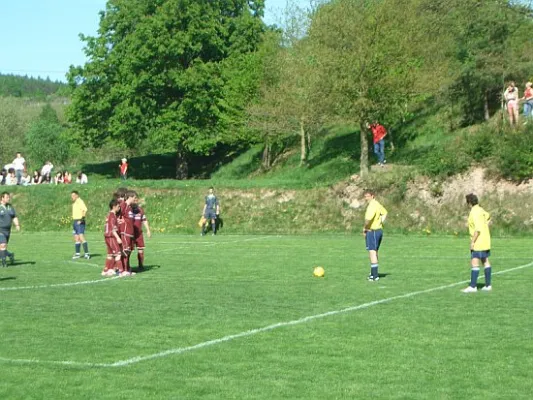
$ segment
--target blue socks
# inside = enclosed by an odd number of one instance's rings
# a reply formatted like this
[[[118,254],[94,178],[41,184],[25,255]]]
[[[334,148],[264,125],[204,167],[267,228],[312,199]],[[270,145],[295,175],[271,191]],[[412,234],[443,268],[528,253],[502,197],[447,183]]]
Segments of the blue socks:
[[[371,275],[373,279],[378,278],[378,264],[371,264]]]
[[[471,270],[471,277],[470,286],[474,288],[477,288],[477,281],[479,274],[479,267],[473,267]]]
[[[82,243],[84,251],[85,254],[89,254],[88,245],[88,244],[86,241]]]
[[[75,244],[75,252],[76,254],[80,254],[81,247],[81,243],[77,242]]]
[[[490,265],[484,268],[485,284],[485,286],[491,286],[491,273],[492,269]]]

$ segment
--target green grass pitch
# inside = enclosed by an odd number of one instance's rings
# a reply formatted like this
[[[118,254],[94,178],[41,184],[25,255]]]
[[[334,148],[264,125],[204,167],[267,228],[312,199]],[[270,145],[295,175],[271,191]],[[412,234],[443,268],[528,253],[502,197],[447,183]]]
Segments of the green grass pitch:
[[[146,260],[148,270],[133,277],[101,280],[105,249],[101,235],[88,235],[93,259],[72,261],[73,246],[69,233],[13,234],[10,246],[17,256],[17,264],[0,270],[1,323],[0,330],[1,399],[463,399],[530,399],[533,392],[533,319],[530,314],[533,301],[533,252],[531,239],[495,239],[493,245],[493,293],[461,294],[469,277],[468,238],[385,236],[381,253],[380,273],[386,275],[377,283],[366,282],[369,265],[362,236],[210,236],[158,235],[148,241]],[[325,278],[312,278],[313,266],[325,266]]]

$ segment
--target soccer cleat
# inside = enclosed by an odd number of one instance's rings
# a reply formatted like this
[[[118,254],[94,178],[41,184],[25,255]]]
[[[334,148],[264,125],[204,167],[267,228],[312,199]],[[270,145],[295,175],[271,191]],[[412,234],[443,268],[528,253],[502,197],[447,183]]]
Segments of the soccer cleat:
[[[485,286],[480,290],[485,291],[492,291],[492,287],[490,284],[489,286]]]
[[[80,254],[77,253],[73,255],[72,257],[73,261],[75,259],[79,259],[80,258]]]
[[[89,259],[91,258],[90,254],[86,254],[85,253],[84,258],[88,260]]]
[[[379,281],[379,277],[375,277],[375,278],[371,275],[368,276],[368,281],[373,282]]]
[[[464,289],[462,289],[462,292],[465,293],[472,293],[477,292],[477,287],[473,287],[469,286]]]
[[[15,262],[15,255],[14,253],[10,253],[10,255],[8,256],[10,260],[10,263],[13,265]]]

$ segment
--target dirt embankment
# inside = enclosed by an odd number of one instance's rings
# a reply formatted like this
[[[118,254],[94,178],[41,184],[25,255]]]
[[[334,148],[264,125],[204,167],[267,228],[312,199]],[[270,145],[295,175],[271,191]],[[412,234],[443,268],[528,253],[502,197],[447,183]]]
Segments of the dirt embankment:
[[[523,232],[533,229],[533,208],[530,204],[533,193],[533,181],[523,182],[519,184],[499,179],[491,179],[484,168],[476,167],[465,173],[441,181],[419,176],[403,185],[400,190],[393,180],[388,188],[378,191],[378,197],[388,209],[391,216],[391,224],[403,230],[428,232],[432,231],[461,232],[465,229],[465,218],[468,210],[465,204],[465,195],[471,193],[478,195],[481,205],[490,212],[496,225],[508,232]],[[345,221],[351,220],[364,209],[363,194],[365,183],[359,176],[353,175],[349,181],[336,185],[332,190],[334,195],[338,196],[345,206],[342,212]],[[384,173],[379,170],[374,174]]]

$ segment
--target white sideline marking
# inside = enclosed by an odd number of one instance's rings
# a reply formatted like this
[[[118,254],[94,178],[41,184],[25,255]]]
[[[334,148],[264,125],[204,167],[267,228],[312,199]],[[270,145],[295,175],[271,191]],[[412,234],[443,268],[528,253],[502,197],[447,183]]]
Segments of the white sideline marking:
[[[402,299],[446,289],[465,284],[470,280],[466,280],[450,284],[391,297],[337,310],[309,316],[294,320],[285,322],[281,322],[263,327],[242,332],[203,342],[190,346],[171,349],[165,351],[144,356],[138,356],[124,360],[120,360],[113,363],[97,363],[70,361],[62,361],[30,359],[12,359],[0,357],[1,362],[32,364],[62,365],[67,366],[97,368],[110,368],[123,367],[145,361],[166,357],[171,355],[180,354],[219,344],[237,339],[254,335],[259,333],[271,331],[279,328],[301,324],[318,319],[359,310],[368,308],[373,306],[390,302],[394,300]],[[527,264],[493,273],[493,275],[499,275],[515,271],[533,266],[533,262]]]
[[[162,352],[144,356],[135,357],[125,360],[118,361],[109,365],[111,367],[121,367],[126,366],[140,362],[195,350],[240,338],[255,335],[255,334],[269,331],[283,327],[297,325],[318,319],[368,308],[373,306],[390,302],[395,300],[413,297],[419,295],[433,292],[465,284],[470,282],[469,279],[451,284],[391,297],[366,303],[359,305],[305,317],[295,320],[273,324],[263,327],[242,332],[203,342],[195,345],[167,350]],[[493,275],[498,275],[522,269],[533,266],[533,261],[531,263],[505,270],[493,273]]]
[[[29,286],[15,287],[0,287],[0,291],[10,291],[23,290],[42,289],[74,286],[94,284],[98,283],[105,282],[119,278],[118,276],[116,277],[106,278],[104,279],[92,280],[73,282],[56,284],[42,285]]]

